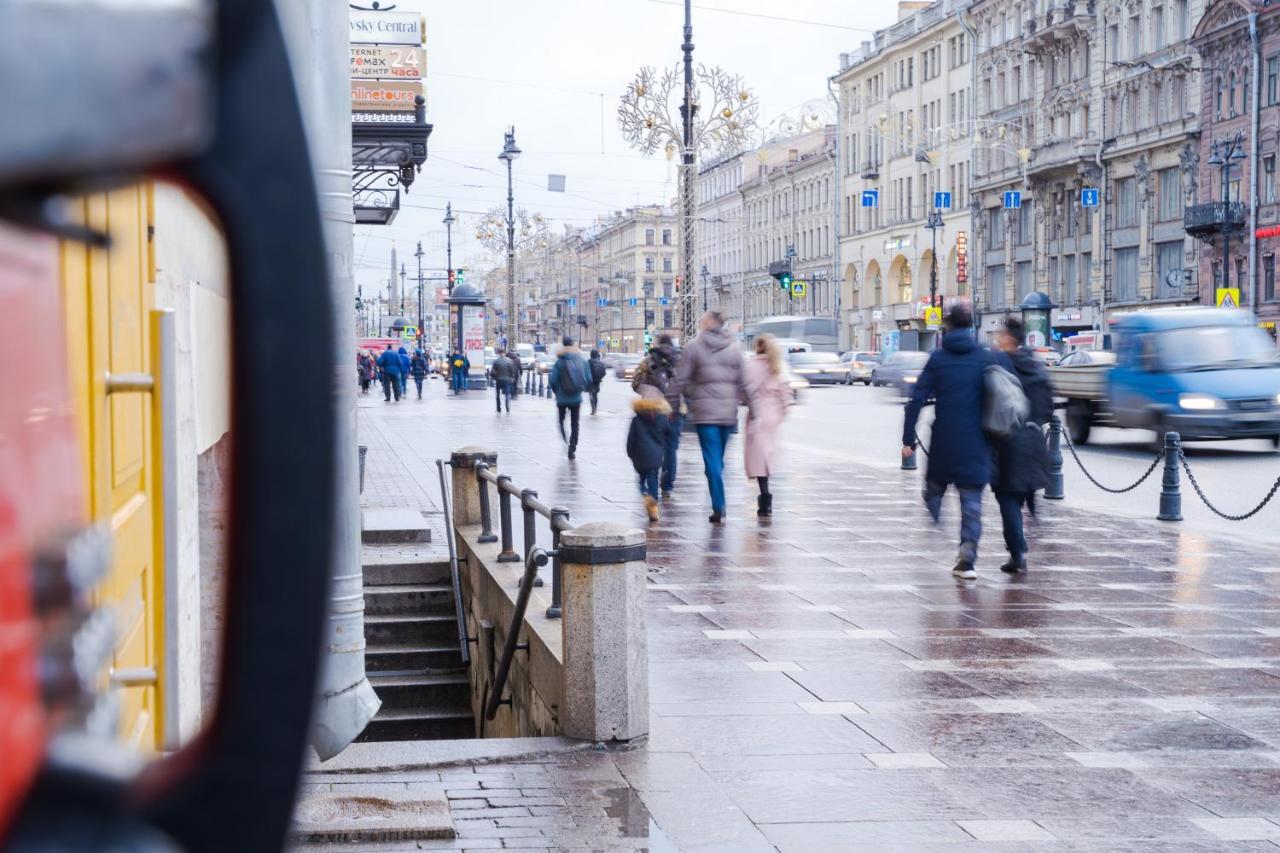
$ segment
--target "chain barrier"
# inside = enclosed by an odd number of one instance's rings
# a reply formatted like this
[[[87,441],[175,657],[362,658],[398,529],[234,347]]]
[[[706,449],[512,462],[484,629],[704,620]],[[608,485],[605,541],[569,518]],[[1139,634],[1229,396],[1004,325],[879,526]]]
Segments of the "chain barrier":
[[[1263,509],[1280,490],[1280,476],[1275,482],[1260,503],[1251,510],[1242,514],[1234,515],[1223,512],[1210,502],[1193,474],[1185,453],[1179,450],[1179,460],[1184,471],[1193,488],[1201,500],[1213,513],[1226,520],[1235,521],[1241,521],[1249,519]]]
[[[1104,491],[1113,494],[1122,494],[1134,490],[1149,478],[1159,465],[1164,456],[1164,448],[1157,452],[1149,467],[1136,482],[1126,487],[1120,488],[1111,488],[1098,481],[1087,469],[1078,455],[1067,431],[1063,430],[1062,437],[1071,455],[1079,466],[1081,471],[1092,484]]]

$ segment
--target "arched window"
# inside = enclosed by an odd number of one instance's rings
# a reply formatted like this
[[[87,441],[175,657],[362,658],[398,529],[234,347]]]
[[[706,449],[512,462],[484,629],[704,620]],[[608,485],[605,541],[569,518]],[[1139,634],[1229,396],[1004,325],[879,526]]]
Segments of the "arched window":
[[[1236,91],[1237,81],[1236,72],[1231,72],[1229,80],[1229,85],[1227,95],[1227,104],[1230,117],[1237,115],[1236,106]]]
[[[1216,119],[1221,119],[1223,115],[1224,85],[1221,77],[1216,78],[1215,93],[1215,105],[1214,110]]]

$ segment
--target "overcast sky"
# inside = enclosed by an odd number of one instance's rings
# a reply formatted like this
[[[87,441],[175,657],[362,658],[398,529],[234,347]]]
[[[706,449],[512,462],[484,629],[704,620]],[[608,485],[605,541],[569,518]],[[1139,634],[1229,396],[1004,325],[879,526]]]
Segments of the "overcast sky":
[[[564,224],[587,225],[598,215],[638,204],[668,201],[675,195],[675,167],[661,154],[647,159],[628,149],[615,122],[619,98],[641,65],[671,65],[680,60],[683,8],[678,0],[475,0],[452,3],[400,0],[396,9],[421,11],[427,19],[427,118],[435,127],[429,141],[429,157],[392,226],[355,228],[356,278],[369,296],[386,282],[393,240],[412,280],[416,278],[415,244],[422,239],[428,275],[445,268],[444,206],[451,200],[458,220],[454,227],[454,266],[487,267],[487,256],[472,237],[479,214],[506,201],[505,165],[497,159],[506,126],[514,124],[522,155],[516,162],[516,206],[544,213],[558,232]],[[695,0],[693,16],[695,61],[741,74],[760,99],[762,123],[827,94],[826,78],[838,70],[838,53],[856,49],[873,31],[896,21],[896,0],[791,0],[787,4],[760,0]],[[567,193],[547,192],[547,174],[565,174]]]

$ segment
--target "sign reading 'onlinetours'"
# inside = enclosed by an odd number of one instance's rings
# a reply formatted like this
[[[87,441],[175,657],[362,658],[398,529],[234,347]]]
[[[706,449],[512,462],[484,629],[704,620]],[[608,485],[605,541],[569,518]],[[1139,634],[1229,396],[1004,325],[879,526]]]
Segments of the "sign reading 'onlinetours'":
[[[425,43],[425,34],[422,15],[414,12],[366,11],[352,9],[350,16],[350,42],[361,44],[387,44],[420,45]]]

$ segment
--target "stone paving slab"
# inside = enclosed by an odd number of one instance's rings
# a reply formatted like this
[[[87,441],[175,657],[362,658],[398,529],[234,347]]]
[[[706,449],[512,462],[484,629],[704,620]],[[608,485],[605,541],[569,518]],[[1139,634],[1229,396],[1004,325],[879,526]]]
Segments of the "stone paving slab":
[[[753,516],[753,486],[741,475],[741,436],[732,439],[727,457],[728,524],[711,528],[696,439],[685,436],[678,484],[659,524],[647,529],[650,556],[649,627],[652,734],[643,749],[565,754],[460,768],[444,781],[460,836],[440,849],[840,850],[998,850],[1198,851],[1276,849],[1280,815],[1280,596],[1280,554],[1265,548],[1046,502],[1028,529],[1033,570],[1022,578],[999,574],[999,517],[988,496],[978,582],[961,585],[948,575],[957,518],[951,503],[938,530],[918,504],[919,473],[875,469],[812,452],[789,452],[785,472],[773,479],[775,517],[763,522]],[[584,416],[577,461],[564,458],[550,401],[521,396],[509,416],[494,416],[489,396],[440,397],[398,407],[362,401],[360,431],[372,439],[366,505],[408,505],[433,513],[434,460],[467,443],[496,450],[500,469],[548,502],[570,507],[572,520],[643,523],[643,511],[623,449],[630,393],[607,383],[600,416]],[[486,787],[520,794],[476,798]]]

